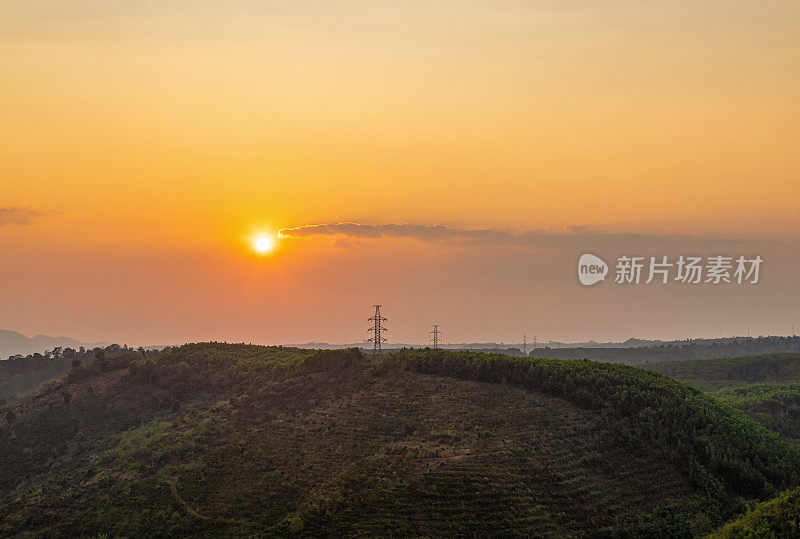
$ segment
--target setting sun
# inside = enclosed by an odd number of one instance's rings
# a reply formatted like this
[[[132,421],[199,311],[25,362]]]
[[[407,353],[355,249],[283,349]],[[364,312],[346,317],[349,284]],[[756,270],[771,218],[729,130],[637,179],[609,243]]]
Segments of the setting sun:
[[[256,237],[253,243],[254,248],[257,253],[261,254],[265,254],[272,250],[272,242],[269,236],[261,235]]]

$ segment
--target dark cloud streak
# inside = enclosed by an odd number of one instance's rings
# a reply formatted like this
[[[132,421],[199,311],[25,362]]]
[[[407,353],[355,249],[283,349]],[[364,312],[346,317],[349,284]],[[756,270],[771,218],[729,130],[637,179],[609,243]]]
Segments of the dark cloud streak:
[[[21,207],[9,206],[4,207],[0,207],[0,227],[11,225],[19,225],[23,226],[32,225],[41,218],[47,216],[51,212],[46,212],[34,209]]]
[[[706,236],[638,233],[613,233],[594,231],[584,226],[573,226],[565,228],[563,232],[546,230],[512,231],[497,229],[463,229],[437,224],[399,224],[395,223],[367,224],[352,222],[311,224],[281,229],[280,236],[287,238],[301,238],[319,236],[359,239],[374,239],[387,237],[400,238],[410,238],[425,242],[442,242],[465,246],[486,246],[532,248],[588,248],[594,245],[604,245],[615,244],[637,249],[653,247],[669,248],[674,247],[717,248],[747,243],[747,240]]]

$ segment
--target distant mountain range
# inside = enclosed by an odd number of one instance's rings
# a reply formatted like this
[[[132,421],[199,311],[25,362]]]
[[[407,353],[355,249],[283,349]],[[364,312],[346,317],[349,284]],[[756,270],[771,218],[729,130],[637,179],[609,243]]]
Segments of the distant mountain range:
[[[541,348],[629,348],[664,345],[666,341],[652,340],[629,339],[624,342],[599,342],[593,341],[572,343],[555,341],[541,342],[536,343],[532,341],[525,343],[482,342],[462,343],[441,343],[439,347],[454,350],[504,350],[516,348],[522,350],[525,345],[528,351],[532,350],[536,347]],[[357,342],[359,343],[337,344],[311,341],[306,343],[285,345],[291,347],[321,349],[341,349],[358,347],[363,348],[372,348],[371,343]],[[423,348],[429,345],[397,342],[388,342],[383,345],[384,349],[407,348]]]
[[[91,343],[82,342],[68,337],[55,337],[43,335],[38,335],[29,338],[19,332],[7,330],[0,330],[0,360],[6,359],[10,356],[17,354],[27,355],[52,349],[56,347],[69,347],[77,349],[81,346],[88,348],[92,348],[100,346],[107,347],[110,343],[105,342]]]
[[[441,343],[440,348],[455,350],[469,350],[521,355],[524,348],[529,354],[539,349],[537,357],[548,357],[565,359],[576,358],[587,358],[602,361],[618,361],[614,355],[625,349],[636,355],[635,349],[706,347],[719,348],[719,353],[711,356],[689,356],[677,358],[651,358],[650,361],[663,361],[671,359],[686,359],[727,357],[777,352],[796,352],[800,339],[784,337],[724,337],[726,338],[694,339],[663,341],[631,338],[622,342],[601,342],[593,341],[573,343],[554,341],[518,343],[488,342],[458,343]],[[16,354],[26,355],[51,350],[55,347],[71,347],[77,349],[82,346],[88,349],[109,346],[109,342],[82,342],[69,337],[38,335],[30,338],[16,331],[0,330],[0,361]],[[360,342],[344,344],[334,344],[312,341],[300,344],[285,344],[284,346],[310,349],[338,349],[353,348],[372,349],[371,343]],[[383,345],[383,349],[423,348],[429,345],[394,342],[388,342]],[[144,346],[148,350],[160,350],[170,345]],[[726,348],[740,348],[744,346],[742,350],[722,350]],[[774,341],[781,341],[776,349]],[[786,343],[793,345],[787,349]]]
[[[595,341],[577,342],[545,341],[521,343],[486,342],[460,343],[443,343],[439,345],[441,348],[453,350],[473,350],[492,351],[527,348],[528,353],[535,349],[619,349],[670,346],[684,346],[688,345],[701,346],[712,346],[732,343],[755,342],[768,337],[725,337],[721,338],[704,338],[663,341],[631,338],[621,342],[599,342]],[[371,348],[372,344],[363,342],[344,344],[333,344],[313,341],[307,343],[286,345],[291,347],[322,349]],[[395,342],[388,342],[383,344],[383,349],[412,348],[423,348],[429,345]]]

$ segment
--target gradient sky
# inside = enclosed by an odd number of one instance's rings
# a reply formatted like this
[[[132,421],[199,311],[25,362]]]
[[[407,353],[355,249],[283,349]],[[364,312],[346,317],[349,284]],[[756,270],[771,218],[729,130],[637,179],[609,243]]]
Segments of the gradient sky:
[[[518,341],[523,331],[545,340],[666,338],[790,332],[793,320],[800,328],[800,223],[800,4],[794,0],[707,2],[574,1],[214,2],[3,0],[0,4],[0,279],[0,328],[144,345],[211,339],[268,343],[317,341],[350,342],[363,338],[372,303],[384,303],[392,340],[423,342],[432,323],[439,323],[447,341]],[[580,287],[574,264],[583,251],[611,259],[621,254],[760,254],[766,258],[761,282],[755,286]],[[255,233],[341,222],[447,227],[448,233],[352,234],[342,230],[279,240],[273,255],[258,258],[249,247]]]

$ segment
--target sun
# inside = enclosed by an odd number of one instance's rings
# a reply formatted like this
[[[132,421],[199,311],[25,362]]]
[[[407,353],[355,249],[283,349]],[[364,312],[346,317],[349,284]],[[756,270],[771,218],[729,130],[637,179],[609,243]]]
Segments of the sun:
[[[255,238],[253,242],[253,246],[256,252],[260,254],[265,254],[271,251],[273,246],[272,240],[268,236],[264,235],[260,235]]]

